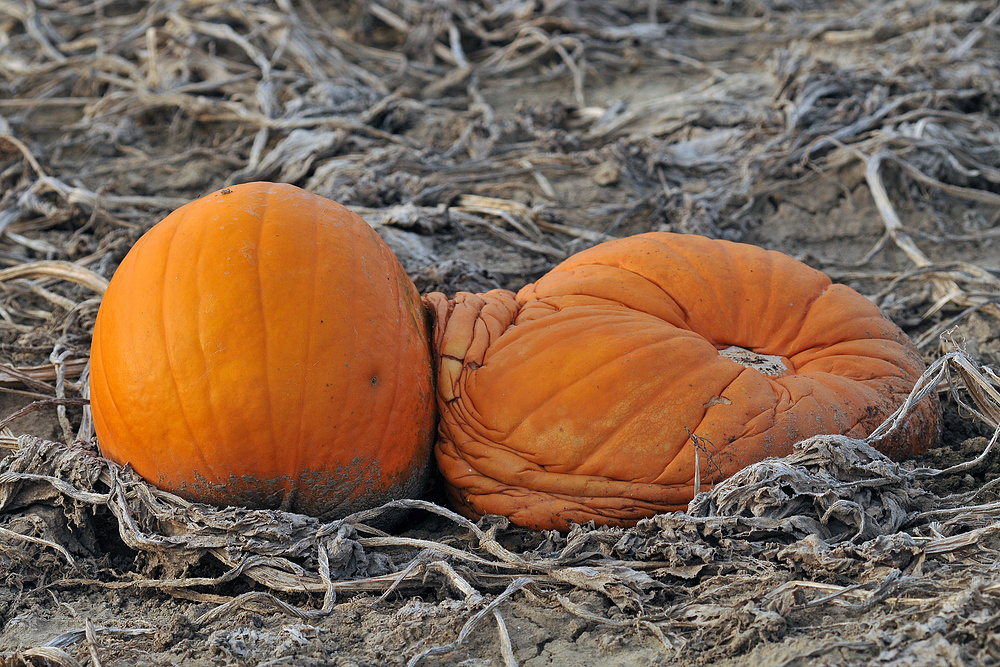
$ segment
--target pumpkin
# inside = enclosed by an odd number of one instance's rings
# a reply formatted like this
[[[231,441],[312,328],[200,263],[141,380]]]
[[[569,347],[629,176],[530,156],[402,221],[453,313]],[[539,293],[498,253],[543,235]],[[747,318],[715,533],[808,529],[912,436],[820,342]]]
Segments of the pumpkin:
[[[338,204],[287,184],[253,183],[229,187],[179,208],[141,237],[120,264],[102,300],[93,334],[90,389],[94,424],[102,455],[134,470],[156,486],[201,503],[285,509],[329,518],[421,491],[433,467],[432,452],[436,414],[426,313],[416,289],[389,248],[361,218]]]
[[[440,423],[436,455],[451,502],[466,516],[505,515],[518,525],[542,529],[565,529],[573,522],[625,526],[656,513],[684,509],[694,494],[696,469],[706,487],[763,458],[789,455],[795,442],[815,434],[835,433],[864,438],[902,403],[925,366],[906,336],[865,297],[786,255],[752,246],[688,235],[651,233],[605,243],[577,254],[519,292],[461,293],[451,300],[436,292],[424,298],[434,313]],[[937,399],[931,396],[917,405],[900,429],[877,445],[895,459],[925,450],[938,435]]]

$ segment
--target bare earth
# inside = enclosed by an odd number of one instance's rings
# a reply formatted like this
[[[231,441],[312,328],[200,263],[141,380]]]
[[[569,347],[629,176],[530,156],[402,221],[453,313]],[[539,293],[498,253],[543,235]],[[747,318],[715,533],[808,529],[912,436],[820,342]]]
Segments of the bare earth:
[[[1000,10],[986,2],[512,0],[237,1],[232,3],[14,0],[0,8],[0,418],[33,403],[34,410],[7,420],[0,483],[0,666],[15,665],[689,665],[987,665],[1000,663],[1000,508],[996,491],[1000,460],[987,445],[1000,421],[1000,308],[1000,127]],[[174,208],[215,189],[252,179],[290,182],[348,205],[379,229],[422,292],[520,288],[572,253],[610,238],[660,229],[738,240],[786,252],[867,294],[910,335],[934,368],[946,423],[940,446],[914,462],[890,463],[859,441],[811,439],[793,457],[756,466],[696,499],[687,513],[658,516],[630,530],[577,527],[567,535],[514,529],[492,516],[475,525],[449,512],[437,488],[389,534],[367,527],[374,514],[331,523],[279,512],[190,506],[99,457],[84,402],[89,341],[103,284],[139,235]]]

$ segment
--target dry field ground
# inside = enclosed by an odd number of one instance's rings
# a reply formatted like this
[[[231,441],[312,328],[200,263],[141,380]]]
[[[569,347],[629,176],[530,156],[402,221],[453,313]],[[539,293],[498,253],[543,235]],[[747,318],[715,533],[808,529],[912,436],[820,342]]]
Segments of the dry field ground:
[[[197,0],[0,0],[0,413],[7,456],[0,465],[0,665],[691,665],[987,665],[1000,663],[1000,459],[988,445],[1000,420],[1000,306],[1000,10],[995,3],[940,0],[242,0],[220,3]],[[521,531],[489,518],[475,525],[450,513],[434,493],[391,534],[371,530],[366,516],[332,524],[293,514],[187,506],[97,456],[85,403],[89,340],[102,288],[137,237],[176,206],[226,185],[251,180],[288,181],[352,207],[384,236],[422,292],[519,288],[574,252],[614,237],[661,229],[743,241],[788,253],[867,294],[910,335],[933,368],[923,387],[939,391],[946,420],[940,448],[901,466],[882,460],[862,443],[818,438],[787,459],[751,468],[735,483],[719,485],[683,514],[662,515],[628,530],[578,527],[568,534]]]

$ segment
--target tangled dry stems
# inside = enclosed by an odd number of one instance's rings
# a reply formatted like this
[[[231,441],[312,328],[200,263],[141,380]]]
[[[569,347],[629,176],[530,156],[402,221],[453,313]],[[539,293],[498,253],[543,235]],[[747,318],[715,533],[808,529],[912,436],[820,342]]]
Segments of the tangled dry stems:
[[[562,2],[368,1],[336,11],[314,2],[151,2],[137,12],[131,3],[0,0],[0,382],[0,388],[54,405],[62,445],[24,437],[2,465],[2,558],[21,563],[35,557],[67,571],[49,585],[156,591],[213,605],[200,624],[260,605],[315,620],[343,595],[406,595],[434,586],[467,603],[468,620],[454,646],[488,616],[496,622],[507,665],[514,661],[499,604],[511,594],[558,606],[590,622],[650,633],[674,655],[693,647],[707,656],[737,653],[781,632],[783,620],[816,608],[865,609],[890,596],[909,611],[957,619],[975,596],[996,597],[997,585],[960,578],[963,566],[980,560],[987,572],[996,512],[993,484],[952,497],[923,490],[928,481],[984,466],[988,451],[961,470],[910,470],[887,463],[857,443],[813,441],[788,460],[750,468],[740,479],[753,494],[723,483],[701,497],[688,515],[664,515],[627,531],[580,529],[540,537],[522,551],[502,545],[518,532],[489,521],[479,527],[443,508],[414,501],[411,511],[438,515],[458,541],[378,533],[363,515],[329,525],[292,515],[197,507],[161,493],[95,455],[85,402],[88,336],[107,277],[141,232],[171,209],[218,186],[254,179],[287,180],[350,205],[384,234],[422,290],[516,288],[572,252],[617,235],[660,229],[740,239],[781,191],[859,168],[882,222],[883,237],[853,266],[839,258],[812,257],[835,277],[868,286],[876,302],[915,333],[919,348],[938,360],[917,393],[944,377],[967,408],[989,424],[998,424],[996,377],[940,335],[982,313],[996,324],[998,277],[975,264],[935,260],[934,246],[992,241],[1000,215],[1000,131],[995,122],[996,31],[1000,10],[931,0],[896,3],[746,3],[721,16],[707,3]],[[110,525],[145,567],[119,580],[96,578],[86,564],[95,547],[73,542],[97,523]],[[124,632],[115,628],[82,628],[21,656],[72,666],[67,644]],[[478,264],[457,252],[461,241],[485,236],[509,252],[500,268]],[[621,101],[597,92],[635,74],[652,93]],[[838,641],[805,652],[802,661],[833,651],[866,651],[872,642]],[[618,616],[571,598],[576,589],[610,600]],[[911,269],[869,268],[898,248]],[[733,49],[757,59],[754,68],[726,66]],[[867,63],[844,62],[837,47],[865,49]],[[913,209],[927,210],[939,225],[933,230],[913,223]],[[25,523],[26,502],[54,510]],[[989,621],[955,621],[972,633],[991,627]],[[507,100],[534,89],[545,91],[514,107]],[[220,564],[223,573],[204,577],[206,560]],[[411,663],[441,653],[414,649]]]

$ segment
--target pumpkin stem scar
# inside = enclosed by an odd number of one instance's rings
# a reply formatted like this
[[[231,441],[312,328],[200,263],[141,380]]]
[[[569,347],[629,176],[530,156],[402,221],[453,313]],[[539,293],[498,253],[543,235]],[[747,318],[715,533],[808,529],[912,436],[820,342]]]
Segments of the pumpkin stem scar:
[[[765,375],[779,377],[790,372],[780,356],[763,354],[734,345],[719,351],[720,356],[725,357],[747,368],[754,369]]]
[[[703,407],[707,409],[715,405],[730,405],[733,403],[730,399],[720,396],[712,396],[709,401],[703,404]]]

